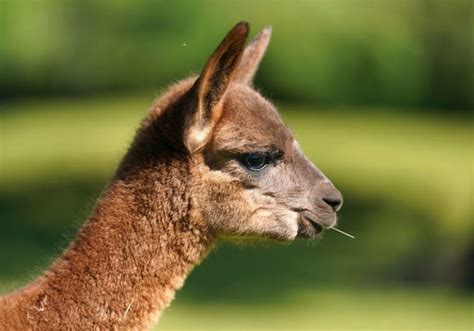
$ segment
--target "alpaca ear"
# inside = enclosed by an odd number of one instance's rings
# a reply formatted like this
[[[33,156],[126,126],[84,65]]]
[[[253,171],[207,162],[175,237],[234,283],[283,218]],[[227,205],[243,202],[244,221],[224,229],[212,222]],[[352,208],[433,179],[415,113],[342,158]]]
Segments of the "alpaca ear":
[[[221,101],[230,83],[233,79],[245,48],[245,45],[249,30],[249,26],[247,22],[240,22],[232,28],[219,45],[208,60],[198,79],[192,88],[194,94],[193,113],[187,119],[184,132],[184,142],[189,151],[192,153],[199,151],[209,140],[215,126],[222,114],[222,106]]]
[[[243,55],[238,69],[236,75],[236,80],[244,84],[250,85],[269,44],[271,36],[272,30],[271,26],[267,26],[254,38],[246,48]]]

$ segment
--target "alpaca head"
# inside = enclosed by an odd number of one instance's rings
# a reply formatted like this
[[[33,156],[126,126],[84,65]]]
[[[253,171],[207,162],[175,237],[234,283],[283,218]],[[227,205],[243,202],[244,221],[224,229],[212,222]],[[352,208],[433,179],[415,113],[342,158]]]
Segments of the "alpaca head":
[[[161,121],[161,125],[151,125],[166,131],[165,138],[175,133],[178,140],[173,143],[182,146],[190,165],[191,181],[190,190],[192,202],[192,215],[205,221],[214,235],[228,237],[256,237],[288,241],[300,237],[313,237],[324,229],[335,225],[337,212],[342,204],[342,196],[323,173],[306,158],[290,130],[282,121],[275,107],[251,87],[251,81],[268,44],[271,32],[269,28],[265,29],[245,48],[249,28],[247,23],[238,23],[227,35],[211,56],[197,80],[182,84],[178,100],[170,110],[157,116],[155,121]],[[166,113],[175,114],[165,121]]]

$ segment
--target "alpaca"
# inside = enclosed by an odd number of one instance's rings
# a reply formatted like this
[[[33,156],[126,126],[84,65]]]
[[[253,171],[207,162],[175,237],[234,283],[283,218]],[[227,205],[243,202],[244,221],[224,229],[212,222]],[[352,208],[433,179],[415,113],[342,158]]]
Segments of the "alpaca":
[[[153,106],[140,126],[132,143],[106,190],[102,195],[93,212],[74,240],[61,257],[39,278],[16,292],[0,297],[0,330],[69,329],[87,330],[96,329],[123,329],[140,330],[152,327],[191,271],[206,255],[215,239],[221,237],[253,237],[290,242],[298,237],[310,238],[335,225],[337,212],[342,204],[342,196],[323,173],[306,158],[291,132],[282,122],[275,107],[251,87],[252,80],[269,42],[271,30],[267,27],[245,48],[249,25],[241,21],[229,32],[208,60],[200,75],[185,80],[170,88]]]

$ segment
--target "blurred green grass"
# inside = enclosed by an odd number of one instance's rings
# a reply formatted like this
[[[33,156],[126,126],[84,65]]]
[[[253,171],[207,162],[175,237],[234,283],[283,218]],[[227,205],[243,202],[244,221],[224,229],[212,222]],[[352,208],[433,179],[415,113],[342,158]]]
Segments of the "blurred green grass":
[[[463,289],[467,271],[456,269],[468,265],[472,225],[472,120],[468,118],[453,118],[423,115],[418,112],[355,108],[337,109],[281,104],[279,108],[285,120],[294,130],[305,152],[341,189],[346,198],[341,217],[341,227],[357,236],[355,242],[330,232],[316,244],[300,242],[287,246],[260,245],[243,248],[224,244],[193,272],[177,300],[165,314],[160,325],[161,330],[192,329],[214,330],[223,329],[429,329],[462,330],[472,329],[472,293]],[[93,206],[95,198],[111,175],[133,136],[134,130],[152,102],[150,95],[116,95],[84,99],[71,98],[35,100],[3,104],[1,113],[0,230],[0,290],[17,288],[38,274],[60,253]]]
[[[472,298],[447,291],[440,291],[413,289],[380,288],[360,289],[343,289],[330,287],[295,293],[281,301],[263,304],[248,304],[234,305],[223,303],[189,305],[178,299],[164,314],[156,330],[349,330],[472,330],[473,325],[472,310]]]

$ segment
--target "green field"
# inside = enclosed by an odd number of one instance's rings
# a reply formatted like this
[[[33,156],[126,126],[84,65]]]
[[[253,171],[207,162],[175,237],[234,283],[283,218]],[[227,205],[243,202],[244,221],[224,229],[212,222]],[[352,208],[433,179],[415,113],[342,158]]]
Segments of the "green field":
[[[387,289],[388,288],[351,290],[324,288],[299,292],[278,302],[257,304],[224,304],[218,303],[201,305],[197,302],[191,305],[179,300],[166,312],[156,330],[187,330],[191,329],[210,330],[454,330],[472,330],[473,326],[472,307],[473,301],[468,298],[444,291],[411,290]]]
[[[357,237],[354,241],[330,232],[317,244],[297,243],[289,246],[267,245],[246,247],[223,245],[195,271],[171,308],[163,315],[160,330],[224,330],[301,329],[342,330],[346,329],[399,330],[473,330],[473,292],[465,289],[465,256],[469,248],[472,231],[473,143],[472,120],[431,116],[405,110],[388,112],[381,109],[312,109],[308,107],[282,104],[283,117],[295,132],[308,156],[329,176],[346,196],[340,226]],[[88,99],[34,100],[30,102],[3,104],[1,117],[0,226],[0,290],[19,286],[41,272],[61,251],[92,207],[94,201],[126,149],[135,129],[152,101],[150,97],[131,95]]]

